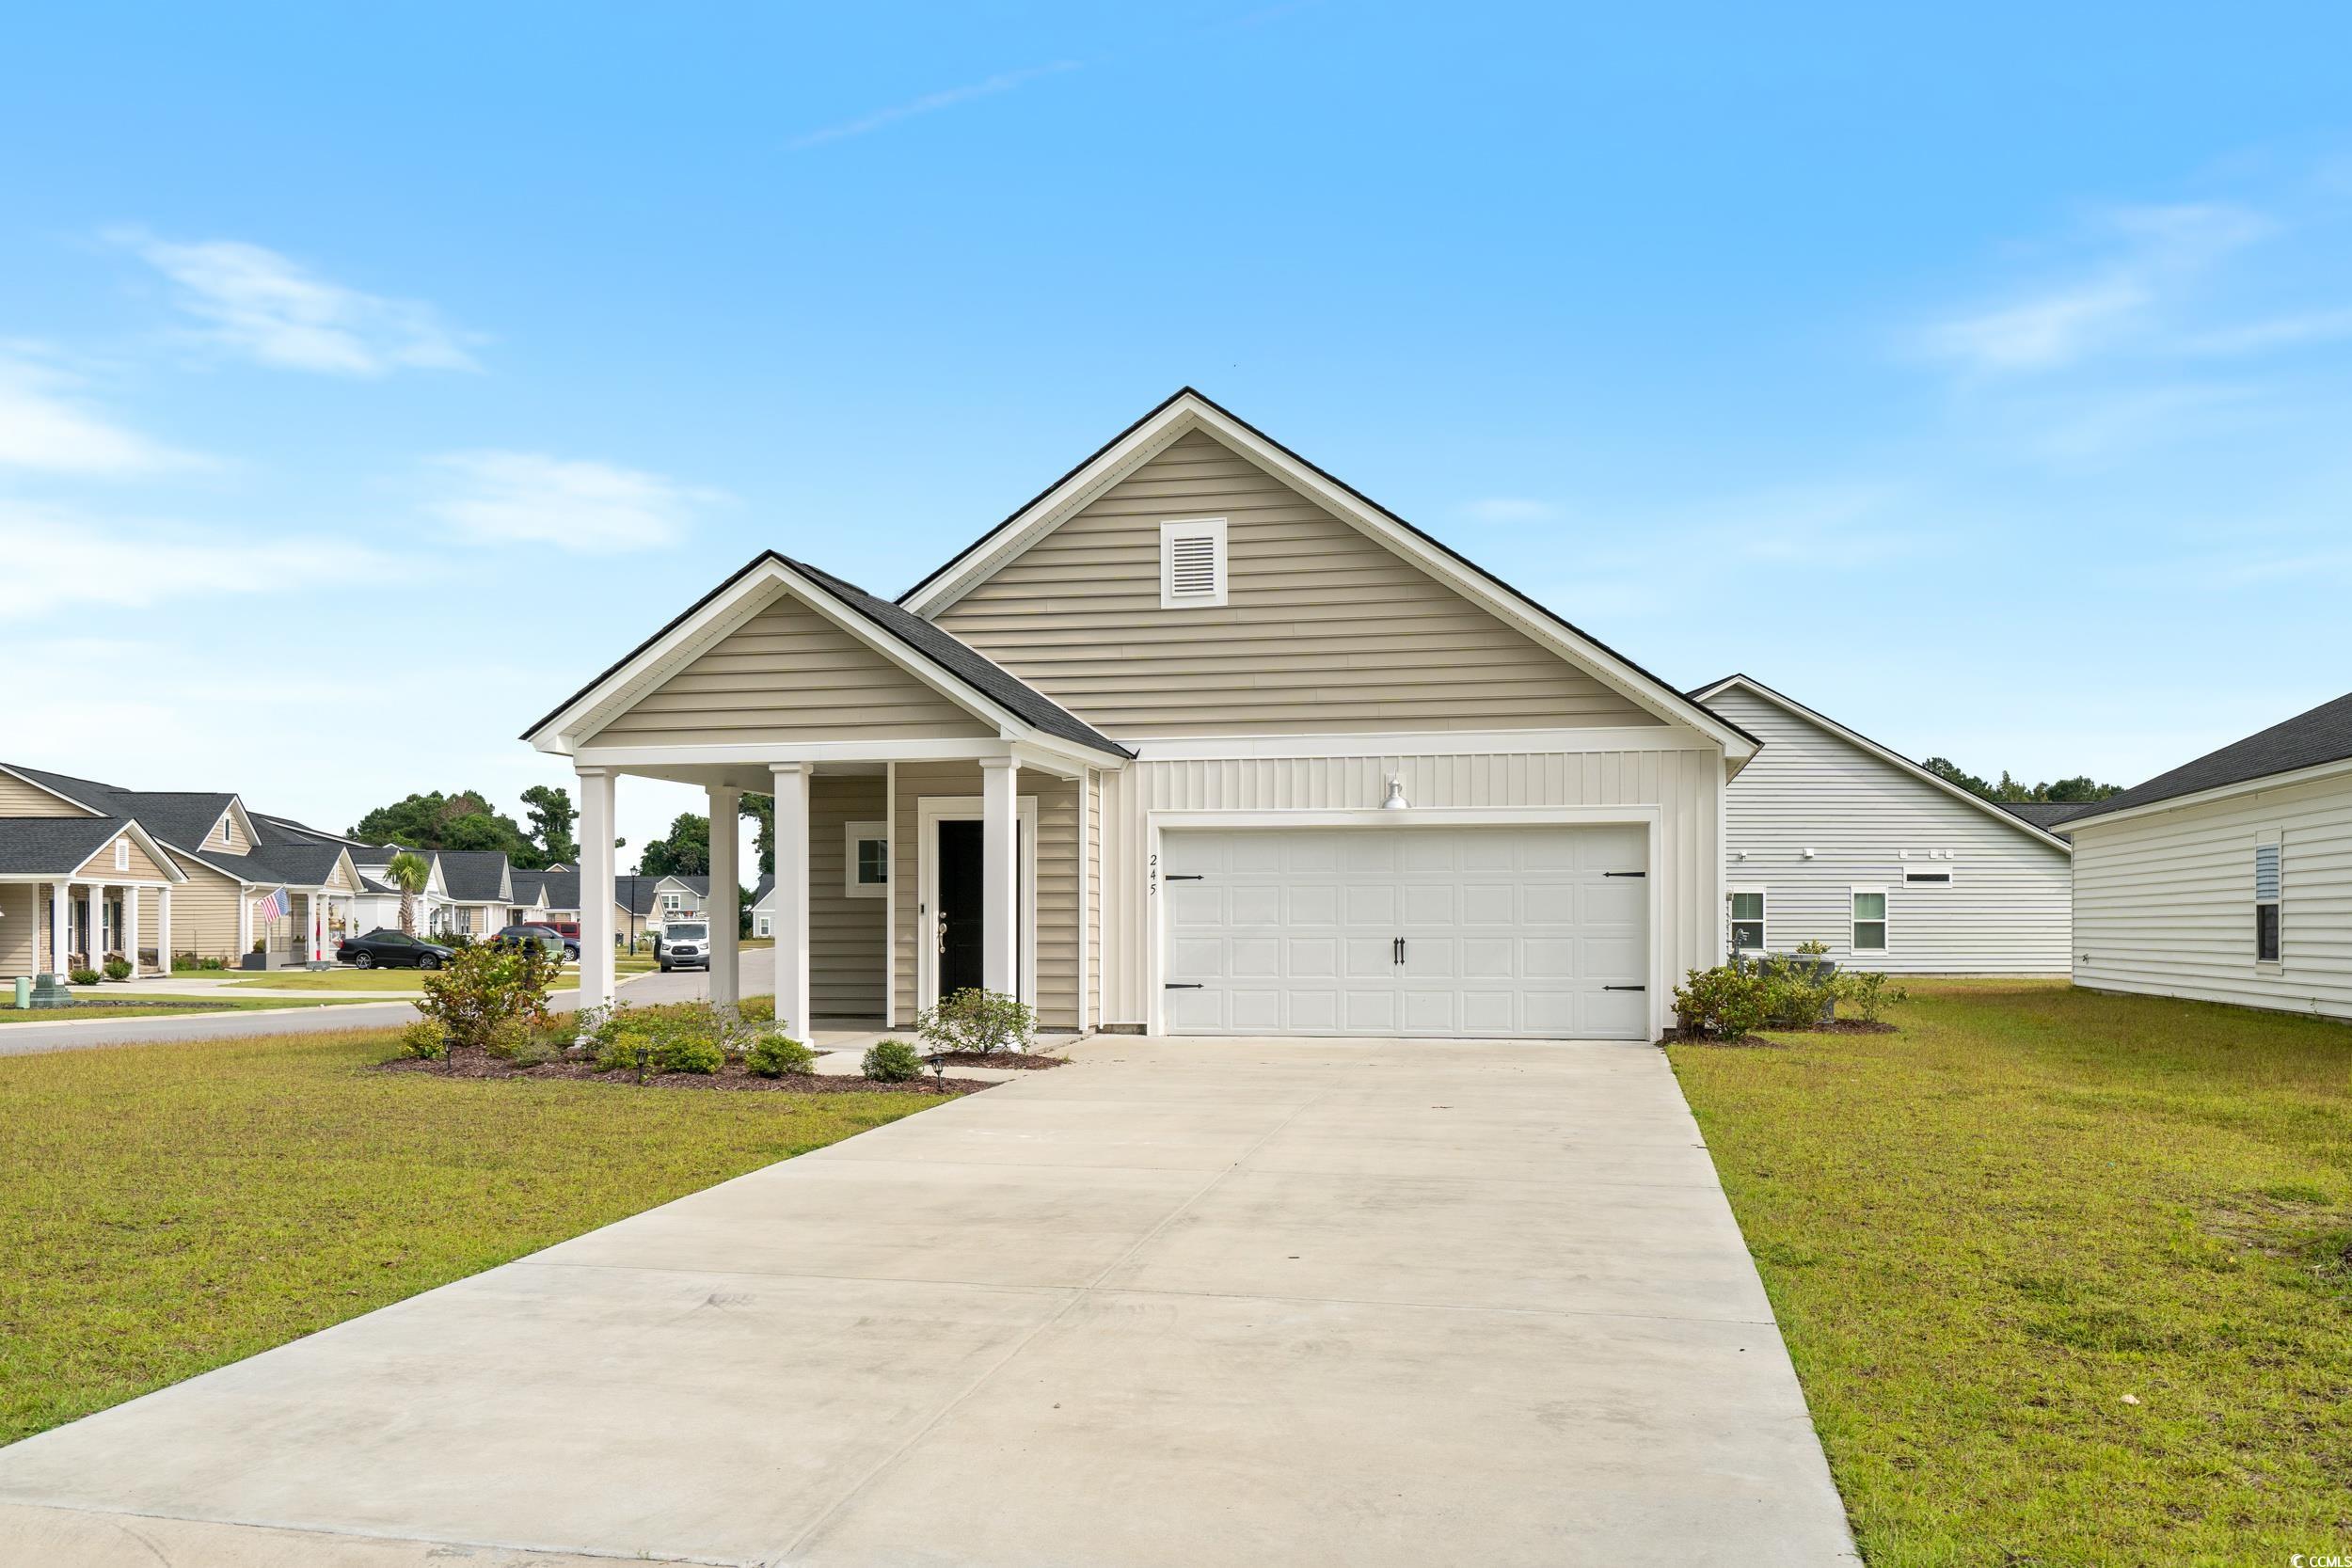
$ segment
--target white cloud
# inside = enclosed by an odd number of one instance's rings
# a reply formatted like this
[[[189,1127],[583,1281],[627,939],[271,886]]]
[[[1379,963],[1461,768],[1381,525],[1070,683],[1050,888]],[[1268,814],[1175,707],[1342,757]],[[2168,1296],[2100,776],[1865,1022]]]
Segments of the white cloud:
[[[119,476],[189,465],[196,461],[112,422],[72,396],[73,377],[27,358],[0,355],[0,467],[87,476]]]
[[[280,592],[329,583],[348,584],[364,575],[390,569],[394,563],[369,548],[334,540],[261,537],[181,524],[133,524],[51,507],[0,500],[0,559],[8,562],[8,593],[0,595],[0,620],[38,620],[78,606],[142,610],[170,599]]]
[[[1518,524],[1554,520],[1562,515],[1559,507],[1549,502],[1524,497],[1490,497],[1472,500],[1462,508],[1464,515],[1472,521],[1492,524]]]
[[[700,507],[723,499],[718,492],[681,484],[662,476],[593,461],[568,460],[529,451],[480,451],[448,454],[429,460],[447,486],[429,509],[469,536],[485,541],[550,544],[584,553],[612,553],[659,547],[680,537]]]
[[[278,252],[240,241],[165,242],[133,230],[114,235],[170,280],[180,307],[204,325],[199,336],[266,366],[371,378],[401,369],[477,369],[462,335],[447,325],[429,304],[370,294],[323,278]]]
[[[1982,372],[2014,372],[2050,369],[2071,363],[2136,317],[2153,298],[2149,289],[2126,277],[2116,277],[2053,292],[2001,308],[1941,323],[1930,328],[1925,341],[1931,355]]]
[[[803,150],[820,145],[862,135],[909,119],[930,114],[980,98],[1005,93],[1041,78],[1080,69],[1082,62],[1064,59],[994,75],[977,82],[941,90],[799,135],[787,144],[793,150]]]

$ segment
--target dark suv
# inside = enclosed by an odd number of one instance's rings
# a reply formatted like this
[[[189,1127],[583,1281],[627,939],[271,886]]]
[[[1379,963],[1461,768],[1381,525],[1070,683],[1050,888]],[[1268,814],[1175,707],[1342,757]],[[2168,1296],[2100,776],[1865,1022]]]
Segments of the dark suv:
[[[487,940],[494,946],[512,946],[526,942],[536,942],[560,960],[566,958],[577,959],[578,945],[548,925],[522,924],[503,927]]]
[[[345,939],[337,954],[340,961],[364,970],[378,967],[413,967],[424,970],[437,970],[453,956],[453,949],[426,942],[398,930],[379,928],[358,937]]]

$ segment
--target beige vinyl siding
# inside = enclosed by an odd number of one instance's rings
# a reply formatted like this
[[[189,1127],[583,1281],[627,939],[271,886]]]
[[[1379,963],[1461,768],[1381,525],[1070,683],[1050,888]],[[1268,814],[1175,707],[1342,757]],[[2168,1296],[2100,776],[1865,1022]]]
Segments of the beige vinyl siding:
[[[2352,779],[2339,776],[2106,823],[2094,818],[2067,826],[2074,840],[2074,976],[2078,985],[2100,990],[2169,995],[2352,1018]],[[2280,835],[2280,962],[2263,966],[2254,960],[2254,847],[2267,830]]]
[[[1041,1028],[1077,1029],[1076,960],[1078,935],[1077,904],[1076,782],[1025,769],[1020,773],[1017,796],[1037,799],[1036,900],[1037,1007]],[[975,762],[898,763],[892,857],[892,936],[896,979],[891,1012],[894,1028],[910,1025],[917,1009],[916,941],[928,924],[918,915],[921,878],[921,802],[927,797],[978,798],[982,790],[980,769]]]
[[[1651,895],[1659,902],[1664,972],[1671,977],[1720,961],[1723,933],[1720,913],[1722,759],[1720,751],[1694,732],[1668,732],[1685,749],[1574,752],[1479,752],[1138,762],[1104,778],[1105,873],[1111,894],[1105,904],[1105,1025],[1133,1028],[1150,1022],[1148,946],[1152,925],[1145,870],[1151,814],[1157,811],[1364,810],[1381,805],[1389,778],[1402,779],[1413,807],[1433,809],[1568,806],[1657,806],[1661,879]]]
[[[188,879],[172,889],[172,944],[176,952],[232,959],[240,956],[238,938],[238,903],[240,883],[234,879],[191,859],[183,865]]]
[[[936,617],[938,624],[1108,733],[1122,737],[1656,724],[1657,719],[1200,431],[1186,436],[1040,540]],[[1160,523],[1213,515],[1228,520],[1228,602],[1219,608],[1160,608]]]
[[[75,805],[10,774],[0,772],[0,817],[83,817],[103,815]]]
[[[830,776],[820,773],[811,780],[807,866],[809,877],[811,1007],[817,1018],[880,1018],[883,1011],[887,905],[883,899],[845,896],[845,827],[852,821],[881,821],[885,815],[885,781],[880,776]]]
[[[598,744],[708,744],[992,737],[997,731],[869,646],[801,603],[785,597],[772,603],[603,727],[594,738]]]
[[[1709,699],[1707,705],[1764,741],[1762,750],[1727,786],[1727,887],[1766,891],[1767,948],[1785,953],[1810,940],[1824,942],[1837,960],[1865,970],[1908,974],[2063,974],[2069,971],[2070,856],[2008,816],[1963,800],[1809,720],[1737,686]],[[1858,886],[1886,893],[1887,948],[1856,954],[1851,947],[1851,893]],[[1906,886],[1905,870],[1950,873],[1949,886]]]
[[[74,874],[76,878],[104,882],[110,879],[143,882],[168,881],[168,876],[126,831],[102,846]],[[127,865],[118,870],[114,847],[122,844],[127,851]]]
[[[37,974],[40,961],[40,902],[36,885],[22,883],[0,883],[0,979]]]
[[[208,835],[200,848],[218,849],[241,855],[250,853],[252,849],[252,842],[238,825],[235,814],[233,810],[224,813],[222,817]]]

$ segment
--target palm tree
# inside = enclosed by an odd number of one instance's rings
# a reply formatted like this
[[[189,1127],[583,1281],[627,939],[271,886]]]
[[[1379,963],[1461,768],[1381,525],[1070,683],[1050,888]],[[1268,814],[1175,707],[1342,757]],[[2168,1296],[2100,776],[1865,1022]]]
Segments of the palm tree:
[[[422,858],[412,852],[405,851],[394,856],[387,866],[387,876],[401,890],[400,919],[402,932],[412,937],[416,935],[415,913],[415,895],[426,887],[429,878],[429,867]]]

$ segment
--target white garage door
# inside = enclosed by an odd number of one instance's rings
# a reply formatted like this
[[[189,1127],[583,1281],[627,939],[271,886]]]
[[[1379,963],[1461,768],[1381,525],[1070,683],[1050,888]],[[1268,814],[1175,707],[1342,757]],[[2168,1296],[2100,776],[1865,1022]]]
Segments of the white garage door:
[[[1644,829],[1615,827],[1171,830],[1163,835],[1165,1025],[1173,1033],[1217,1034],[1644,1038],[1649,1034],[1646,990],[1648,907]]]

